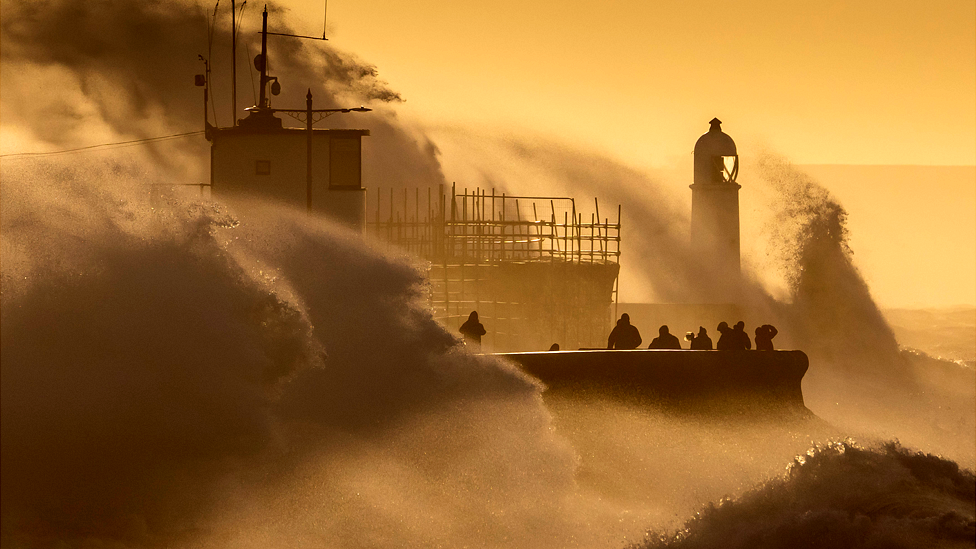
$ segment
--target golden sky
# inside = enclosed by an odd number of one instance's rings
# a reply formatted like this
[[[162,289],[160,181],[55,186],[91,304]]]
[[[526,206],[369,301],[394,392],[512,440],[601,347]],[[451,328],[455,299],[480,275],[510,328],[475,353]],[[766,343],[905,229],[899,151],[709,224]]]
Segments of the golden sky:
[[[713,0],[662,1],[498,0],[490,2],[447,0],[330,0],[328,8],[330,45],[378,66],[379,76],[407,100],[393,107],[399,117],[426,128],[431,137],[457,126],[473,135],[515,135],[529,140],[538,136],[607,155],[632,167],[677,170],[689,164],[693,145],[716,115],[737,142],[745,165],[766,147],[800,165],[900,165],[969,166],[939,171],[818,169],[813,175],[848,208],[855,259],[883,306],[976,304],[976,4],[971,0],[900,1],[892,0],[833,1]],[[296,33],[315,35],[322,33],[323,0],[279,0],[290,10],[286,17]],[[37,147],[8,117],[0,132],[4,153]],[[83,145],[114,141],[100,126],[91,126]],[[259,5],[247,7],[244,33],[253,33],[259,23]],[[743,203],[743,230],[756,223]],[[453,181],[452,159],[442,157],[446,177]],[[246,90],[249,79],[245,64],[238,80]],[[688,193],[679,174],[674,193]],[[284,81],[283,88],[303,87],[307,82]],[[740,181],[748,191],[750,173],[741,172]],[[229,2],[221,1],[221,16],[226,18]]]
[[[547,136],[604,152],[636,168],[685,165],[694,143],[714,115],[722,119],[746,156],[768,147],[799,164],[922,165],[976,166],[976,3],[971,0],[745,1],[509,0],[462,2],[451,0],[331,0],[328,13],[330,43],[377,65],[381,76],[407,100],[396,109],[400,115],[427,124],[454,125]],[[812,172],[849,210],[855,260],[882,306],[941,306],[976,303],[976,244],[975,169],[949,172],[821,169]],[[310,33],[322,32],[322,3],[291,0],[293,25]]]
[[[329,4],[329,33],[333,46],[353,52],[378,66],[381,75],[408,100],[399,110],[427,121],[488,125],[550,133],[614,154],[634,165],[653,165],[687,153],[710,117],[719,116],[737,139],[768,144],[798,163],[976,165],[976,6],[972,0],[783,1],[779,0],[652,2],[648,1],[512,0],[473,2],[450,0],[332,0]],[[287,0],[295,26],[312,34],[321,31],[323,6],[319,0]]]

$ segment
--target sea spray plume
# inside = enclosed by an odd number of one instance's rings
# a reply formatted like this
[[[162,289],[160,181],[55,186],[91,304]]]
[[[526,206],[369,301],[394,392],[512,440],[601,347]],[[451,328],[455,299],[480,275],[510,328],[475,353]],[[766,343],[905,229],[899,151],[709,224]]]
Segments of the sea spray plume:
[[[882,436],[898,436],[916,447],[938,452],[970,465],[973,461],[973,432],[974,388],[972,371],[947,362],[925,360],[900,352],[895,338],[855,265],[847,240],[846,211],[825,189],[777,155],[765,153],[758,156],[756,167],[760,182],[773,189],[773,218],[768,226],[772,250],[777,250],[785,277],[789,281],[791,302],[781,307],[779,320],[787,330],[796,334],[795,341],[810,355],[812,367],[805,380],[805,401],[818,415],[843,427]]]
[[[730,301],[730,289],[720,277],[710,275],[712,268],[708,257],[698,257],[689,250],[690,204],[689,181],[674,182],[670,173],[636,169],[603,154],[538,136],[486,135],[449,127],[431,128],[430,133],[445,152],[445,162],[450,159],[449,172],[469,175],[468,186],[475,181],[506,190],[513,194],[575,196],[580,209],[587,212],[593,207],[590,201],[594,195],[600,200],[601,217],[616,220],[616,205],[622,205],[621,281],[626,292],[641,295],[630,287],[650,288],[650,301],[662,303],[724,303]],[[779,306],[745,264],[744,282],[739,288],[747,318],[770,319],[779,318]],[[790,333],[781,335],[781,342],[790,341]]]
[[[935,456],[910,451],[890,442],[876,448],[862,448],[849,442],[838,442],[813,450],[799,459],[783,479],[772,481],[740,497],[706,507],[676,534],[651,533],[640,548],[676,548],[685,549],[823,546],[844,548],[903,547],[971,547],[976,530],[974,502],[976,498],[976,479],[970,470],[960,470],[957,464]]]
[[[189,85],[194,72],[202,72],[194,61],[198,53],[206,53],[206,13],[188,3],[150,3],[130,1],[91,4],[57,0],[46,2],[5,2],[2,25],[4,77],[3,83],[5,123],[27,129],[40,141],[62,148],[108,142],[152,137],[202,129],[199,116],[202,101],[198,90]],[[193,157],[203,153],[202,140],[182,139],[141,148],[156,162],[172,170],[193,169]]]
[[[487,393],[529,396],[537,394],[539,387],[516,369],[457,352],[458,339],[435,322],[429,310],[420,306],[423,277],[406,259],[398,263],[365,248],[352,234],[335,234],[333,229],[298,214],[252,201],[234,201],[235,210],[247,212],[240,215],[244,223],[223,235],[229,250],[262,265],[275,267],[279,280],[300,298],[315,328],[315,336],[328,349],[328,367],[291,384],[284,406],[294,405],[293,413],[305,414],[358,431],[384,425],[406,409],[440,400],[452,400],[470,391],[469,383],[459,383],[463,378]]]
[[[404,101],[400,94],[390,88],[388,83],[380,79],[377,68],[352,54],[338,51],[332,46],[305,40],[292,40],[286,39],[274,40],[273,49],[269,45],[269,75],[287,75],[290,86],[282,88],[282,94],[275,102],[290,102],[303,105],[307,88],[300,84],[307,81],[313,88],[313,94],[324,93],[318,98],[327,104],[323,107],[337,107],[340,100],[360,100],[383,103],[399,103]],[[269,7],[269,18],[276,27],[287,23],[281,16],[287,11],[271,3]],[[251,48],[260,53],[260,38],[250,38]]]
[[[682,206],[680,196],[657,178],[604,155],[555,141],[548,137],[525,135],[493,135],[440,126],[430,132],[451,157],[457,171],[469,176],[464,186],[482,185],[512,194],[566,196],[576,197],[579,209],[589,212],[593,207],[591,200],[594,195],[600,200],[602,218],[616,220],[617,204],[623,205],[622,247],[625,251],[621,262],[626,276],[638,277],[642,283],[650,286],[657,302],[694,302],[712,291],[708,284],[708,264],[688,252],[688,210]]]
[[[268,495],[279,503],[273,512],[257,512],[260,540],[293,540],[305,536],[353,547],[382,545],[423,546],[464,542],[472,546],[502,547],[593,535],[575,525],[579,502],[573,496],[575,462],[568,448],[554,439],[548,417],[541,407],[538,384],[511,366],[487,357],[476,357],[461,351],[456,336],[445,331],[419,303],[421,275],[405,261],[399,264],[361,248],[361,241],[335,233],[315,221],[255,203],[238,202],[234,207],[247,211],[240,226],[227,233],[228,247],[260,264],[276,266],[277,276],[300,298],[329,354],[327,367],[299,375],[288,386],[278,406],[282,418],[286,418],[293,446],[316,458],[295,465],[307,482],[290,486],[285,495]],[[293,513],[308,515],[308,522],[279,524]],[[337,439],[345,441],[339,455],[326,451]],[[406,520],[405,524],[390,523],[390,512]]]
[[[64,148],[161,136],[203,129],[201,89],[193,86],[193,75],[204,71],[197,55],[207,55],[207,25],[214,6],[209,2],[170,0],[152,3],[130,0],[96,3],[51,0],[42,2],[15,1],[3,3],[2,40],[4,124],[25,130],[48,148]],[[325,43],[272,37],[269,67],[282,83],[282,95],[274,98],[275,106],[303,108],[306,90],[311,87],[317,108],[367,104],[375,108],[373,113],[332,117],[320,126],[369,128],[373,134],[364,147],[364,180],[371,185],[398,186],[443,183],[434,148],[423,135],[398,121],[393,111],[379,106],[400,101],[399,95],[377,76],[377,68]],[[149,144],[135,149],[145,154],[152,168],[168,177],[187,178],[194,183],[207,180],[207,143],[201,136]],[[211,61],[211,100],[220,126],[229,126],[230,25],[225,3],[219,9]],[[239,52],[241,58],[260,52],[258,9],[249,10],[239,30]],[[239,59],[239,104],[242,108],[252,102],[247,73],[254,70],[249,59]],[[276,16],[274,23],[277,32],[293,32],[282,18]],[[277,16],[283,11],[272,3],[268,8]]]
[[[512,145],[518,156],[531,159],[566,187],[562,192],[572,196],[598,195],[608,210],[619,204],[626,205],[625,222],[622,238],[629,248],[627,256],[643,265],[639,272],[648,280],[660,302],[693,302],[697,297],[707,293],[707,266],[695,259],[688,251],[687,240],[688,217],[676,197],[659,182],[646,174],[605,157],[557,145],[542,146],[517,143]],[[602,215],[615,217],[616,212],[604,211]],[[648,261],[653,262],[653,267],[644,265]]]
[[[5,44],[3,55],[5,63],[29,63],[62,67],[76,74],[83,85],[90,86],[100,80],[107,81],[102,88],[89,87],[83,90],[97,104],[99,113],[123,134],[144,126],[149,116],[159,116],[171,123],[197,122],[202,104],[199,90],[192,85],[193,74],[203,70],[196,55],[207,53],[207,22],[212,8],[200,3],[176,0],[148,3],[132,0],[92,4],[55,0],[44,2],[14,2],[5,15],[3,25]],[[280,39],[269,56],[278,77],[295,79],[293,85],[284,87],[282,100],[304,101],[306,86],[299,86],[298,77],[302,74],[323,107],[337,106],[337,96],[364,101],[399,101],[400,97],[377,78],[376,68],[327,45]],[[225,69],[213,74],[222,88],[229,91],[229,59],[222,59],[230,43],[230,26],[221,22],[230,16],[220,11],[215,34],[215,68]],[[260,36],[255,36],[257,17],[242,23],[239,51],[243,58],[246,48],[260,48]],[[250,59],[237,61],[243,74],[251,69]],[[242,93],[249,91],[243,80],[239,86]],[[282,12],[271,3],[272,14]],[[118,104],[120,94],[129,105]],[[224,103],[223,95],[212,99]]]
[[[268,288],[248,276],[214,240],[213,229],[227,218],[204,208],[173,212],[171,221],[153,218],[143,195],[128,192],[126,182],[101,173],[104,186],[77,184],[93,171],[60,170],[58,181],[5,169],[3,210],[2,375],[2,517],[4,545],[34,546],[95,540],[137,546],[169,545],[196,534],[222,486],[240,466],[266,451],[276,438],[272,407],[282,383],[297,371],[318,364],[321,350],[302,311],[278,299]]]
[[[774,216],[766,226],[781,261],[781,268],[791,290],[790,325],[807,351],[837,367],[865,372],[872,369],[898,370],[902,362],[897,354],[898,346],[891,330],[871,296],[869,288],[853,263],[853,253],[848,244],[847,213],[829,192],[780,157],[770,153],[762,153],[757,160],[758,175],[778,193],[773,209]]]
[[[786,299],[775,299],[745,261],[740,306],[748,324],[773,323],[780,328],[777,347],[803,349],[811,358],[811,368],[804,380],[805,404],[820,416],[844,428],[886,437],[898,436],[927,451],[940,452],[969,464],[973,459],[971,422],[973,393],[958,395],[958,387],[973,388],[972,376],[958,368],[919,369],[906,361],[855,265],[847,242],[845,210],[819,185],[774,154],[762,153],[757,160],[744,163],[742,175],[757,195],[766,195],[769,206],[756,212],[766,216],[765,233],[760,235],[770,253],[767,266],[778,269],[789,283]],[[653,288],[653,299],[660,302],[699,301],[715,290],[707,281],[702,260],[687,253],[687,210],[679,206],[685,184],[668,184],[599,154],[538,137],[492,136],[470,135],[453,127],[430,130],[451,159],[450,172],[462,173],[516,193],[529,191],[574,196],[598,195],[602,205],[624,204],[622,273],[623,285],[632,285],[637,276]]]
[[[4,168],[2,333],[2,539],[11,546],[108,545],[127,547],[306,545],[311,542],[338,547],[460,545],[505,547],[583,543],[611,532],[614,510],[582,501],[575,492],[573,452],[555,437],[536,384],[509,365],[465,353],[416,301],[419,276],[408,265],[365,250],[360,239],[287,209],[253,203],[242,216],[172,198],[151,209],[142,182],[94,163],[75,168],[45,169],[45,162],[34,162],[30,171]]]

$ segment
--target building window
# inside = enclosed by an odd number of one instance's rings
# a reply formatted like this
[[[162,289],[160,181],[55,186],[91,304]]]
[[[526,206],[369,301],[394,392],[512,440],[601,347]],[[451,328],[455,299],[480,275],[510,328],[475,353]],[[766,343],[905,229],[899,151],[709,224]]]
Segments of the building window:
[[[256,175],[271,175],[271,162],[268,160],[257,160],[255,170]]]
[[[339,138],[333,137],[330,141],[330,160],[329,164],[330,176],[330,187],[355,188],[361,188],[361,144],[360,137],[351,138]]]

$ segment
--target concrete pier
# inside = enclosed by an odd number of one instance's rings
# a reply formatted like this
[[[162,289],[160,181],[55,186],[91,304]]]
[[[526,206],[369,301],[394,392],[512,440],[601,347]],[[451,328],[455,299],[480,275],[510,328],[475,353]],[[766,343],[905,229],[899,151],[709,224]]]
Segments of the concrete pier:
[[[810,414],[803,401],[801,381],[809,366],[808,357],[801,351],[702,351],[680,350],[582,350],[520,353],[502,353],[495,356],[511,361],[528,374],[541,380],[552,391],[635,400],[651,405],[683,412],[757,415]]]

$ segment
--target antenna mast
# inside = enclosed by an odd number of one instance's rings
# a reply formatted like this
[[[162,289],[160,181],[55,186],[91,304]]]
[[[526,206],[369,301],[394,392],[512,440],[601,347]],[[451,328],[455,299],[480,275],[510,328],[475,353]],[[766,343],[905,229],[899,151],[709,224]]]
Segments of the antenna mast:
[[[262,17],[262,38],[261,59],[260,68],[261,72],[260,79],[260,97],[258,107],[263,108],[268,107],[266,91],[266,85],[268,80],[267,73],[268,60],[267,57],[267,34],[268,16],[267,5],[265,5]]]
[[[236,40],[237,36],[236,31],[236,16],[235,1],[231,0],[232,26],[232,109],[232,127],[237,125],[237,101],[236,86],[237,82],[236,71]]]

